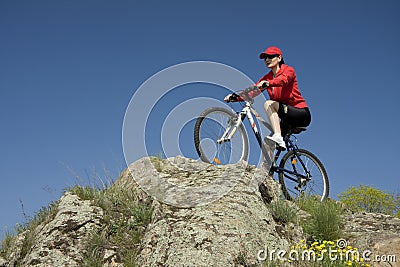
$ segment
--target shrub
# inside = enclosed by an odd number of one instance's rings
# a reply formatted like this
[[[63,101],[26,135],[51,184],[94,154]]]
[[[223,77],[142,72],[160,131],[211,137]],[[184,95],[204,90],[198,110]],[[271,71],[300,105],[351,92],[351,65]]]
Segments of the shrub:
[[[125,266],[135,266],[135,261],[138,245],[144,233],[145,228],[150,222],[153,210],[150,204],[139,200],[134,190],[127,190],[119,186],[112,186],[108,188],[93,186],[88,186],[84,187],[78,186],[69,189],[71,192],[76,194],[80,197],[87,200],[92,200],[94,205],[101,207],[104,211],[104,227],[99,231],[91,233],[91,237],[87,243],[86,250],[81,266],[102,266],[102,257],[106,248],[110,246],[115,246],[119,248],[121,258]]]
[[[334,201],[329,199],[322,202],[318,199],[314,197],[310,196],[303,196],[298,200],[298,206],[302,209],[308,212],[311,216],[307,221],[301,223],[304,231],[308,235],[310,240],[335,240],[341,238],[342,233],[341,229],[342,223],[342,217],[343,211],[340,205]]]
[[[291,222],[295,222],[296,218],[297,211],[297,207],[290,202],[286,200],[282,199],[280,199],[276,201],[272,201],[271,203],[267,204],[267,206],[271,213],[275,221],[285,224]]]
[[[369,186],[360,185],[359,187],[352,187],[340,194],[338,196],[341,202],[343,202],[348,208],[354,212],[367,211],[365,212],[382,213],[392,215],[396,215],[396,212],[399,212],[400,208],[400,199],[398,196],[397,198],[392,194],[377,189],[373,187]]]
[[[14,234],[13,234],[7,230],[5,232],[5,237],[2,241],[0,245],[0,257],[6,258],[9,253],[11,252],[10,250],[13,242],[15,238]]]

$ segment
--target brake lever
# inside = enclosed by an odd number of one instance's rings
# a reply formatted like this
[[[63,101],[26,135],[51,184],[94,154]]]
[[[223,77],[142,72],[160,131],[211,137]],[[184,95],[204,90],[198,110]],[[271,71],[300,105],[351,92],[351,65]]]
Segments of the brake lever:
[[[233,101],[240,97],[238,94],[234,93],[232,93],[229,98],[227,102],[235,102]]]

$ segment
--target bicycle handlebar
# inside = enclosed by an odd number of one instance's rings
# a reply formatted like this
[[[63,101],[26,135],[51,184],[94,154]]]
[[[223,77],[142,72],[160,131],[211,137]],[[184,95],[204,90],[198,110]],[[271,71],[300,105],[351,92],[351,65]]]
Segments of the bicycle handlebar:
[[[250,97],[249,93],[253,91],[260,90],[258,86],[254,85],[247,88],[240,92],[236,93],[232,93],[227,102],[233,102],[237,100],[240,97],[244,98],[246,102],[247,101],[253,103],[254,101],[252,97]],[[267,86],[266,85],[265,82],[262,86],[263,88]]]

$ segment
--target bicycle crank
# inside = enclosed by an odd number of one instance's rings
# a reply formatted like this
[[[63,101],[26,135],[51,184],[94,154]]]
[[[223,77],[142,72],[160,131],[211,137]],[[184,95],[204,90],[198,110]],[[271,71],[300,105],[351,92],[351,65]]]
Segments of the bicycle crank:
[[[294,187],[295,189],[301,193],[302,193],[305,191],[301,188],[306,185],[307,181],[308,180],[304,178],[300,178],[299,181],[298,185]]]

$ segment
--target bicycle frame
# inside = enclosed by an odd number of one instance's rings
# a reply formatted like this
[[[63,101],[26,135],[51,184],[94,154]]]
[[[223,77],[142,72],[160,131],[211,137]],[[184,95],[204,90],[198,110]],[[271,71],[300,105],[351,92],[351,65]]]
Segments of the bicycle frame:
[[[243,109],[238,113],[237,120],[229,123],[234,124],[227,128],[221,138],[217,140],[217,143],[221,144],[221,143],[229,141],[233,136],[238,128],[243,122],[246,117],[247,117],[250,123],[253,132],[262,151],[264,157],[266,158],[269,156],[267,151],[263,145],[262,138],[257,126],[257,125],[253,116],[254,115],[257,121],[261,123],[272,132],[272,128],[269,123],[266,122],[257,112],[252,106],[251,102],[245,100],[245,105]]]
[[[271,177],[276,173],[284,195],[288,200],[292,200],[304,193],[321,196],[321,201],[329,196],[329,182],[327,172],[321,161],[311,151],[298,147],[296,135],[306,130],[306,127],[292,126],[290,121],[281,121],[286,149],[279,147],[270,137],[274,132],[268,119],[261,117],[253,107],[254,101],[252,97],[258,95],[249,93],[258,89],[255,85],[238,93],[234,93],[224,99],[228,102],[235,102],[240,101],[241,110],[235,111],[233,106],[230,110],[222,107],[211,107],[203,111],[196,121],[194,132],[194,141],[197,152],[202,161],[216,165],[236,163],[240,160],[249,160],[249,147],[248,128],[242,125],[246,117],[249,121],[251,128],[263,155],[256,155],[261,166]],[[268,136],[264,139],[265,134],[262,125],[269,130]]]
[[[257,126],[256,120],[261,123],[272,132],[273,131],[271,125],[264,120],[257,112],[252,106],[251,101],[245,101],[245,105],[241,111],[236,113],[238,114],[236,121],[229,122],[234,124],[232,129],[228,127],[220,139],[217,140],[218,143],[229,141],[236,132],[237,128],[241,125],[246,117],[249,121],[253,132],[261,149],[263,155],[266,160],[270,157],[267,150],[263,144],[262,138]],[[310,181],[310,173],[307,169],[304,163],[297,153],[297,145],[291,140],[289,139],[290,135],[285,138],[285,142],[288,150],[292,150],[295,158],[299,161],[304,170],[306,170],[306,175],[298,173],[294,166],[294,171],[288,170],[275,165],[280,155],[283,150],[278,149],[273,158],[272,165],[268,175],[273,175],[274,172],[280,173],[283,172],[285,177],[290,180],[301,183],[304,181]],[[286,174],[297,176],[297,180],[287,175]],[[254,120],[253,114],[255,118]]]
[[[295,158],[293,160],[297,161],[297,159],[300,163],[304,170],[306,170],[306,175],[303,175],[297,172],[295,166],[293,166],[294,170],[294,171],[287,170],[287,169],[276,166],[276,162],[280,155],[282,151],[283,150],[278,150],[276,154],[275,155],[272,168],[270,170],[269,175],[272,175],[274,171],[275,172],[279,173],[283,172],[285,177],[286,178],[292,181],[302,183],[303,181],[307,181],[311,180],[310,172],[309,171],[306,167],[302,159],[298,156],[297,151],[298,148],[296,144],[288,137],[287,137],[285,141],[287,145],[288,150],[292,150]],[[287,175],[286,174],[296,175],[297,179],[295,179]]]

